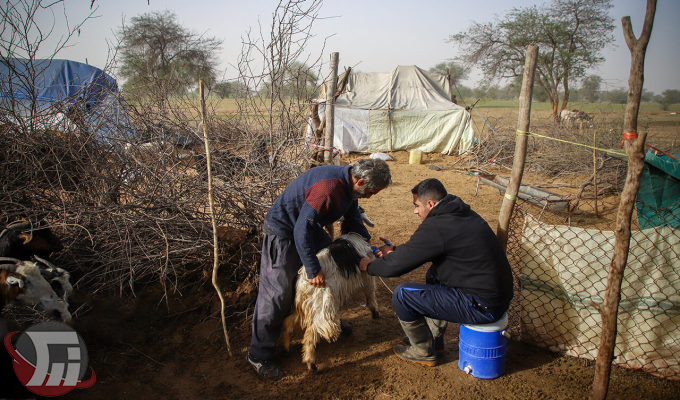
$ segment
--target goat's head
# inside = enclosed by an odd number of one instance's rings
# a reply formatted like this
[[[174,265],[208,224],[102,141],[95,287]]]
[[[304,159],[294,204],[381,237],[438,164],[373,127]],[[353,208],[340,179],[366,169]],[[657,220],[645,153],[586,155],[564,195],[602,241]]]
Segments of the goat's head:
[[[328,248],[328,253],[337,266],[339,271],[345,278],[349,278],[357,273],[359,270],[358,266],[361,259],[371,252],[371,247],[361,235],[354,233],[349,233],[339,236]]]
[[[33,255],[38,255],[46,259],[53,252],[59,251],[63,249],[63,245],[61,241],[51,230],[46,222],[40,218],[30,218],[27,220],[16,221],[7,225],[5,229],[0,233],[0,256],[9,257],[27,260]]]
[[[26,279],[21,274],[11,271],[12,268],[5,268],[5,265],[0,265],[0,310],[8,305],[12,305],[17,301],[17,297],[23,294],[26,290],[24,280]]]
[[[0,264],[2,269],[18,274],[24,277],[24,286],[25,290],[17,295],[15,304],[34,307],[39,311],[43,311],[48,313],[52,313],[57,317],[67,323],[71,322],[72,317],[68,309],[68,304],[62,297],[58,296],[43,276],[37,263],[29,261],[25,261],[4,257],[0,257]]]

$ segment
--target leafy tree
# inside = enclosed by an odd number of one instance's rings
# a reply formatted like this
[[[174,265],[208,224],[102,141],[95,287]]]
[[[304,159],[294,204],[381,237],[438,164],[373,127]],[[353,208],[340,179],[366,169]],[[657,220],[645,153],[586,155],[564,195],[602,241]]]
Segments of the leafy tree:
[[[294,61],[283,69],[283,73],[274,78],[277,79],[278,83],[275,87],[280,88],[280,94],[285,98],[292,99],[307,100],[311,99],[316,92],[318,77],[317,73],[304,63],[298,61]],[[264,97],[271,97],[271,81],[268,81],[261,87],[260,92]]]
[[[229,98],[242,98],[249,92],[243,83],[237,82],[223,81],[217,83],[213,85],[212,90],[218,97],[222,99]]]
[[[609,91],[606,93],[605,98],[608,102],[615,104],[627,104],[628,91],[622,88],[618,88]]]
[[[541,7],[513,8],[503,18],[497,17],[495,22],[485,23],[474,22],[467,30],[450,36],[447,41],[458,44],[462,54],[461,59],[469,65],[479,65],[487,79],[522,77],[526,54],[526,49],[529,44],[539,45],[539,52],[536,73],[536,83],[547,96],[552,106],[554,118],[559,114],[560,92],[562,92],[562,109],[566,108],[569,98],[569,84],[585,75],[585,71],[602,62],[601,51],[614,40],[611,33],[614,29],[613,20],[607,12],[612,7],[611,0],[553,0],[550,5]]]
[[[175,14],[170,11],[166,11],[146,13],[132,18],[129,26],[122,26],[118,33],[120,43],[118,47],[121,57],[120,75],[127,80],[123,88],[129,92],[164,90],[177,93],[185,92],[191,87],[195,86],[200,77],[209,85],[215,81],[217,63],[216,56],[222,43],[214,38],[207,38],[180,25]]]
[[[601,77],[597,75],[591,75],[584,78],[581,83],[581,94],[584,101],[593,102],[597,101],[602,81]]]
[[[680,103],[680,90],[666,90],[661,93],[661,97],[657,100],[661,105],[663,110],[668,110],[670,105],[671,104],[675,104]]]
[[[429,72],[434,72],[445,76],[449,76],[450,81],[452,86],[459,86],[461,83],[461,81],[467,79],[469,74],[470,68],[464,66],[454,61],[449,61],[440,63],[429,69]]]

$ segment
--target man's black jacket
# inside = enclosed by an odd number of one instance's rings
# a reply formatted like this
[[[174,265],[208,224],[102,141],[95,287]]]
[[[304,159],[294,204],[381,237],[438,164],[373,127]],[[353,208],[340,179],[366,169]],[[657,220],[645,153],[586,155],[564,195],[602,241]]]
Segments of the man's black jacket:
[[[399,246],[391,253],[370,263],[367,270],[370,275],[389,277],[400,276],[431,260],[434,277],[442,284],[459,289],[466,293],[478,296],[490,307],[508,308],[513,292],[512,275],[510,265],[497,237],[486,222],[457,196],[449,194],[432,209],[408,242]]]

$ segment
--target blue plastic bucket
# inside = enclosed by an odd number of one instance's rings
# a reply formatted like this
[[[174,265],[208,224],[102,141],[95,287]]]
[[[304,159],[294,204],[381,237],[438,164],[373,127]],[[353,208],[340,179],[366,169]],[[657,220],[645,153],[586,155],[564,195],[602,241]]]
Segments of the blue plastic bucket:
[[[481,325],[473,325],[461,324],[459,336],[459,360],[458,365],[460,369],[477,378],[486,379],[493,379],[502,375],[505,371],[505,360],[507,349],[507,338],[503,335],[508,322],[507,313],[500,320],[494,323]]]

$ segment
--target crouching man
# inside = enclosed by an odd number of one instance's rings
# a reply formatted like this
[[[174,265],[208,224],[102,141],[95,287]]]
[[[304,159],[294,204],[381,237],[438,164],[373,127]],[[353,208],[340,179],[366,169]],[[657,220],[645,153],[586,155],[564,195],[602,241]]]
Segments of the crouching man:
[[[426,275],[426,284],[403,283],[394,290],[392,303],[406,336],[403,344],[397,345],[394,351],[402,359],[431,366],[437,365],[437,353],[444,354],[444,334],[448,322],[468,324],[484,324],[498,321],[507,310],[513,295],[512,273],[509,263],[498,239],[485,220],[458,197],[447,193],[442,183],[436,179],[428,179],[421,182],[412,189],[414,210],[422,222],[409,241],[397,247],[386,245],[375,251],[380,258],[373,261],[366,257],[361,260],[360,269],[374,276],[391,277],[401,276],[428,262],[432,264]]]

